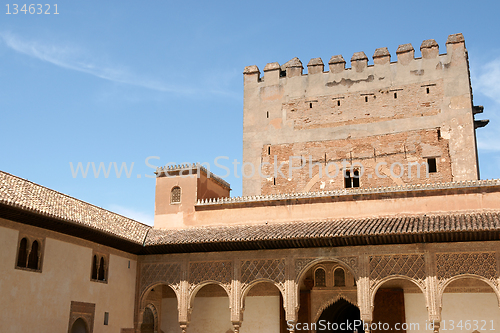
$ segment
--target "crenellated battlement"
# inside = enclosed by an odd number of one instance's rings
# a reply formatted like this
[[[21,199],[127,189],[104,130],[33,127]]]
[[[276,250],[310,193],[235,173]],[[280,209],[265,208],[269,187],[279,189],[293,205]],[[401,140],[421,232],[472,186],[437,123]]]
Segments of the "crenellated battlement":
[[[244,136],[243,163],[255,165],[266,164],[270,169],[289,160],[288,156],[311,156],[312,160],[325,164],[332,160],[347,160],[351,162],[370,161],[374,167],[381,159],[379,152],[387,152],[386,163],[405,163],[410,160],[422,163],[430,158],[436,161],[438,171],[427,180],[360,178],[360,187],[371,187],[383,185],[398,185],[431,181],[453,181],[478,179],[475,139],[475,128],[483,124],[475,121],[470,82],[467,51],[462,33],[447,36],[446,53],[440,54],[439,44],[433,39],[424,40],[420,46],[421,57],[415,58],[415,47],[411,43],[399,45],[393,56],[387,47],[378,48],[373,52],[371,64],[365,51],[356,52],[349,58],[339,55],[331,56],[326,67],[323,58],[313,58],[307,64],[307,74],[304,73],[304,63],[296,57],[283,64],[276,62],[268,63],[261,72],[256,65],[246,67],[244,71]],[[301,171],[293,177],[275,177],[243,179],[243,195],[250,195],[317,191],[321,189],[338,189],[344,186],[344,180],[321,179]]]
[[[390,64],[392,66],[408,66],[412,64],[432,59],[443,58],[443,65],[462,58],[466,57],[465,48],[465,41],[462,33],[449,35],[446,44],[447,53],[439,55],[439,44],[433,39],[424,40],[421,44],[420,49],[422,55],[419,59],[414,57],[415,51],[411,43],[399,45],[396,52],[397,61],[391,63],[391,55],[386,47],[376,49],[372,57],[373,61],[373,65],[368,65],[368,58],[363,51],[354,53],[350,60],[351,68],[346,68],[346,62],[342,55],[338,55],[332,56],[328,63],[329,69],[326,73],[324,70],[324,64],[321,58],[312,58],[307,65],[308,70],[307,74],[302,73],[304,68],[302,62],[296,57],[282,65],[276,62],[269,63],[263,68],[264,74],[261,78],[259,68],[255,65],[244,67],[245,83],[256,82],[263,82],[265,85],[267,81],[274,84],[276,78],[284,79],[307,75],[324,74],[331,73],[329,74],[349,73],[349,71],[354,71],[358,73],[362,73],[369,67],[376,67]]]

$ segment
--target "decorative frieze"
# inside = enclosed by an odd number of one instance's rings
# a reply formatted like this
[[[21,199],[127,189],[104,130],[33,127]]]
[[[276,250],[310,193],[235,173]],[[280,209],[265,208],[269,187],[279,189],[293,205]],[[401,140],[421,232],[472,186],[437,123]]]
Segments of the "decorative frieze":
[[[140,290],[142,295],[146,288],[152,285],[162,283],[170,286],[175,289],[177,289],[180,283],[181,277],[181,265],[178,263],[153,263],[149,264],[143,264],[141,268],[141,280],[140,284],[141,286]]]

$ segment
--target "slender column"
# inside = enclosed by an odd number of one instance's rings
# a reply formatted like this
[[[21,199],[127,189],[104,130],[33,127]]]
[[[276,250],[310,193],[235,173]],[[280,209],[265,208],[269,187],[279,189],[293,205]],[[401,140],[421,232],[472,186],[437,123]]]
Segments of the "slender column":
[[[283,305],[285,312],[285,318],[287,322],[287,328],[289,326],[288,324],[293,325],[294,328],[297,323],[298,317],[298,311],[300,302],[298,293],[297,292],[298,287],[296,282],[294,273],[295,271],[294,261],[292,257],[288,257],[286,260],[286,270],[285,274],[286,278],[285,283],[285,294],[283,298]],[[296,331],[293,329],[288,329],[288,332],[293,333]]]
[[[441,317],[441,303],[439,289],[439,280],[436,275],[434,253],[426,252],[424,257],[425,259],[426,275],[426,279],[425,283],[426,287],[426,297],[428,312],[428,318],[430,323],[432,323],[433,333],[438,333],[439,332]]]
[[[357,290],[357,296],[358,304],[360,311],[360,319],[362,320],[365,327],[366,328],[365,333],[369,333],[371,324],[373,319],[373,313],[372,298],[370,286],[369,269],[369,256],[365,254],[359,257],[360,276],[357,282],[356,280]]]
[[[233,262],[233,278],[231,286],[231,295],[230,300],[231,316],[231,320],[235,333],[238,333],[243,321],[242,300],[241,290],[242,288],[240,280],[240,264],[239,266],[240,261],[236,258]]]
[[[180,327],[183,333],[185,333],[190,321],[191,309],[189,290],[188,273],[188,269],[189,265],[187,260],[184,260],[182,266],[182,279],[180,283],[180,295],[178,303],[178,319]]]

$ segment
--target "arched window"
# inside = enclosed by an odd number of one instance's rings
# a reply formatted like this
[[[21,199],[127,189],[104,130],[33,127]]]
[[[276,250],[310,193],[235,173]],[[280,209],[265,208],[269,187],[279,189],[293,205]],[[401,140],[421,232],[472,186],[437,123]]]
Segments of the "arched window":
[[[339,287],[345,286],[345,273],[343,269],[341,268],[336,268],[334,272],[334,286]]]
[[[98,276],[98,262],[97,255],[94,255],[93,257],[92,270],[92,274],[91,279],[96,280],[97,280]]]
[[[318,268],[315,272],[315,286],[318,287],[325,287],[326,285],[326,274],[324,269],[322,268]]]
[[[105,262],[104,257],[101,257],[100,260],[98,274],[98,280],[103,281],[105,281]]]
[[[19,267],[27,267],[27,256],[28,252],[27,248],[28,244],[27,238],[23,238],[20,242],[18,254],[18,258],[17,265]]]
[[[28,260],[28,268],[38,270],[39,250],[39,245],[38,241],[34,240],[32,244],[31,249]]]
[[[173,188],[172,187],[171,194],[171,203],[180,203],[181,201],[181,188],[177,186]]]

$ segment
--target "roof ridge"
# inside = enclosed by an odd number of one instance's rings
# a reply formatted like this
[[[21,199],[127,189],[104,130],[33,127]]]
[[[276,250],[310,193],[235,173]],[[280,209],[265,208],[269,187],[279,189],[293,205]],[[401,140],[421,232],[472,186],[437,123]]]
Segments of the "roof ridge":
[[[131,221],[138,223],[147,227],[152,228],[151,226],[144,223],[125,216],[109,210],[107,209],[77,198],[67,194],[58,191],[47,187],[29,180],[12,174],[4,171],[0,170],[0,174],[4,174],[11,177],[16,178],[24,182],[30,183],[34,185],[35,186],[43,188],[57,194],[82,203],[96,208],[105,211],[114,215],[120,216]],[[0,202],[4,202],[5,201],[1,198],[0,197]]]

